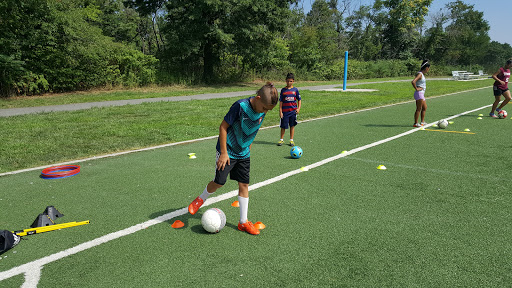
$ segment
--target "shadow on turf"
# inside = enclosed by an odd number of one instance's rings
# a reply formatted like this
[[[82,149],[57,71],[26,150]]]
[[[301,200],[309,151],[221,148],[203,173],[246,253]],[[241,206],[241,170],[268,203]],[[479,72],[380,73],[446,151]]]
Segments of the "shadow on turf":
[[[196,225],[192,227],[191,226],[191,231],[196,233],[199,234],[212,234],[207,232],[206,232],[202,226],[203,225]],[[239,230],[238,229],[237,225],[232,224],[228,222],[226,222],[224,229],[227,227],[231,228],[235,230]]]
[[[255,144],[260,144],[269,145],[273,145],[277,146],[277,140],[276,142],[262,141],[260,141],[256,140],[252,142]]]
[[[180,220],[184,222],[185,225],[184,228],[188,228],[188,220],[192,218],[199,219],[201,219],[202,214],[198,213],[194,215],[187,213],[187,214],[172,218],[172,219],[166,221],[164,221],[170,225],[176,221],[176,220]],[[151,219],[155,219],[156,218],[175,211],[180,209],[183,207],[179,207],[181,208],[169,209],[156,212],[155,212],[149,215],[150,220]]]
[[[177,220],[180,220],[185,224],[184,227],[177,229],[182,229],[189,228],[189,219],[196,219],[200,220],[203,214],[199,212],[194,215],[188,214],[188,213],[184,215],[177,217],[171,219],[166,221],[165,222],[169,224],[169,226]],[[172,212],[180,209],[168,209],[162,211],[156,212],[149,215],[150,219],[153,219]],[[205,231],[201,225],[195,225],[191,227],[190,226],[190,230],[198,234],[211,234],[206,231]],[[227,222],[224,227],[229,227],[235,230],[239,230],[238,229],[237,225]]]

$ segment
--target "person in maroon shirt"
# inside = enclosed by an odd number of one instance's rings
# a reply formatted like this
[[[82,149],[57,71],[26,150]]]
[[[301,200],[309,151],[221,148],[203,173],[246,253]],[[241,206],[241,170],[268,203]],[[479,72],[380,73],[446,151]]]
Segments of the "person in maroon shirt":
[[[504,67],[500,67],[498,71],[491,76],[495,81],[493,88],[495,100],[492,106],[492,109],[489,115],[494,118],[498,117],[494,113],[495,110],[498,114],[507,103],[511,100],[511,93],[508,87],[508,84],[510,76],[510,69],[512,66],[512,59],[508,59]],[[498,105],[501,100],[501,95],[503,95],[505,99],[498,108]]]

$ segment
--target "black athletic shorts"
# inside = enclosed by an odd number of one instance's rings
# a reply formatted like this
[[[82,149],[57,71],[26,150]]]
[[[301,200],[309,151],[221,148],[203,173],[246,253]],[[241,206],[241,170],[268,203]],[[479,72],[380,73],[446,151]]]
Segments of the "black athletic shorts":
[[[250,157],[243,159],[234,159],[230,158],[230,165],[226,165],[223,170],[218,170],[216,166],[216,172],[214,182],[220,185],[224,185],[226,183],[228,174],[230,175],[230,179],[242,183],[249,184],[250,174]],[[221,153],[217,152],[216,164]]]
[[[509,90],[508,88],[503,90],[498,88],[497,86],[493,86],[494,96],[499,96],[504,95],[502,94]]]

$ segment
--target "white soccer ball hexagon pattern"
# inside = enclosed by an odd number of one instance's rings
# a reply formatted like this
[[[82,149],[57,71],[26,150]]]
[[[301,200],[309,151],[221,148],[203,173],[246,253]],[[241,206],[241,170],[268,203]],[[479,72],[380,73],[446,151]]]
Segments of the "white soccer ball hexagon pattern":
[[[448,125],[449,124],[447,120],[443,119],[444,120],[440,120],[438,123],[438,127],[442,129],[445,129]]]
[[[224,213],[221,209],[217,208],[210,208],[202,215],[201,222],[202,225],[205,230],[210,233],[217,233],[225,226],[226,222],[226,217]]]

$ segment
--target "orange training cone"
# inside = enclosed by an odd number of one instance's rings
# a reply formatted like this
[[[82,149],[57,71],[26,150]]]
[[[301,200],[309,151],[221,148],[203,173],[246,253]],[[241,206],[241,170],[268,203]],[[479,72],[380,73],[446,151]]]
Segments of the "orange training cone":
[[[172,225],[171,223],[171,227],[174,228],[180,228],[184,227],[185,224],[180,220],[176,220]]]
[[[240,205],[239,206],[239,201],[235,201],[230,205],[233,207],[239,207]]]
[[[261,230],[265,228],[266,226],[261,222],[259,221],[255,223],[254,226],[256,228],[259,230]]]

